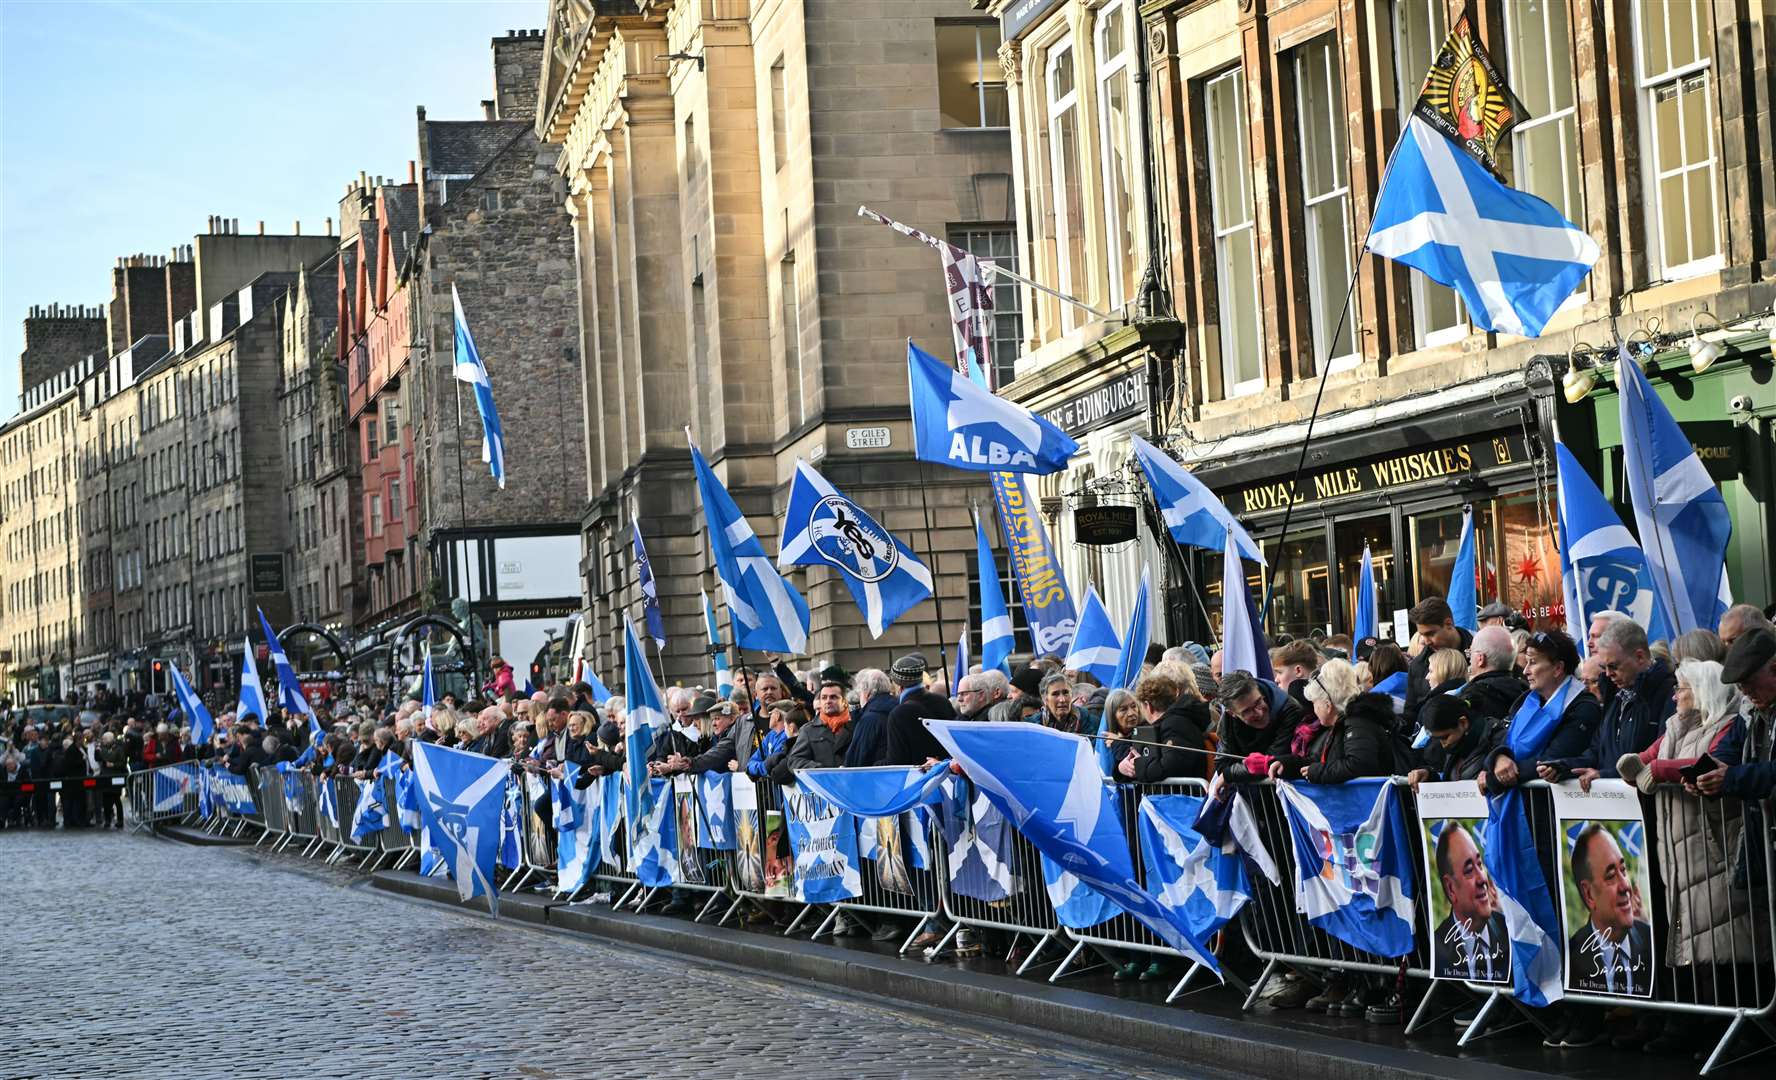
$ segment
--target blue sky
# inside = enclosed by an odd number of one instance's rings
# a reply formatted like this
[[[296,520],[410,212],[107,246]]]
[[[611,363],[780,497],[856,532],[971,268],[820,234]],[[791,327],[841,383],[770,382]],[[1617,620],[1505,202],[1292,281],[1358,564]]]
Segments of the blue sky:
[[[105,304],[116,257],[140,252],[163,255],[203,230],[210,214],[239,219],[243,233],[264,219],[268,232],[321,231],[348,182],[360,172],[404,179],[407,161],[416,157],[415,106],[437,119],[478,119],[481,100],[493,97],[490,40],[511,29],[543,27],[547,0],[314,0],[275,2],[148,0],[0,0],[0,420],[16,413],[23,316],[33,304]]]

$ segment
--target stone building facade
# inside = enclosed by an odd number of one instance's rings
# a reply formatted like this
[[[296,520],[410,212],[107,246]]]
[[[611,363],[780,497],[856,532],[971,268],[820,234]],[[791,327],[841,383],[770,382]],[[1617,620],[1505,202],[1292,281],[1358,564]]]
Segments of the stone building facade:
[[[4,556],[0,561],[0,594],[4,595],[4,641],[0,641],[6,670],[6,694],[16,702],[58,697],[70,683],[81,627],[79,501],[82,494],[79,464],[79,366],[73,364],[44,378],[50,360],[39,350],[28,373],[41,378],[36,384],[25,383],[21,412],[0,428],[0,537]]]
[[[588,482],[582,529],[588,656],[597,672],[616,672],[621,619],[640,614],[629,536],[637,519],[653,562],[667,625],[666,677],[683,683],[709,680],[698,587],[719,598],[688,458],[686,425],[770,551],[774,549],[795,461],[805,458],[924,556],[935,545],[939,605],[923,603],[874,640],[839,578],[821,569],[789,574],[813,609],[809,653],[857,669],[919,645],[934,661],[960,634],[969,604],[970,501],[987,497],[978,479],[937,469],[923,479],[910,453],[904,355],[909,336],[941,352],[950,338],[947,302],[936,253],[857,216],[860,203],[930,231],[1004,228],[1012,218],[1009,148],[1003,121],[951,123],[939,98],[939,55],[950,26],[992,25],[959,0],[836,3],[813,0],[690,0],[580,5],[552,2],[538,128],[556,144],[575,226]],[[921,489],[930,500],[933,527],[927,544]]]

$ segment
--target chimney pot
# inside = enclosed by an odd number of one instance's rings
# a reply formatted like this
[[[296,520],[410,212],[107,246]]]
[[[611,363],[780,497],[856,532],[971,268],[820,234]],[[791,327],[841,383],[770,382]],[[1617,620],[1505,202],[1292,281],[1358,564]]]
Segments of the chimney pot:
[[[265,225],[263,220],[259,220],[257,223],[257,229],[258,235],[262,236],[265,235]]]
[[[294,220],[294,235],[301,236],[301,224],[299,219]]]
[[[413,159],[408,162],[407,179],[407,183],[411,185],[416,183],[416,163]]]
[[[496,119],[495,112],[495,102],[491,100],[483,100],[481,103],[484,115],[484,120],[490,121]]]
[[[333,220],[330,216],[325,218],[325,235],[331,237],[333,234]]]

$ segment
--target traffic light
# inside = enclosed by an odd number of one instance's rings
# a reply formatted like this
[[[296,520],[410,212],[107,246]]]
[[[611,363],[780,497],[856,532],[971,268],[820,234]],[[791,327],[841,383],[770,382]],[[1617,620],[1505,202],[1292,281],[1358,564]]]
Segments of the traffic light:
[[[164,694],[168,692],[168,680],[165,661],[157,659],[152,661],[151,668],[150,691],[157,694]]]

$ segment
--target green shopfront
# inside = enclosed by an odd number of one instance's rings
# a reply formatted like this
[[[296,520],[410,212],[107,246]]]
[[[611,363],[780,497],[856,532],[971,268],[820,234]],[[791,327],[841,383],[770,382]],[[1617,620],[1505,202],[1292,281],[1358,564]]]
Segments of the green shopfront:
[[[1702,373],[1694,372],[1687,348],[1657,352],[1644,368],[1651,384],[1685,432],[1721,490],[1732,515],[1734,529],[1726,563],[1735,601],[1766,607],[1776,596],[1771,574],[1772,530],[1776,522],[1776,374],[1773,370],[1770,336],[1761,330],[1725,338],[1725,353]],[[1618,398],[1612,369],[1605,367],[1594,389],[1576,405],[1560,404],[1557,413],[1560,438],[1594,477],[1630,529],[1635,528],[1624,482]]]

